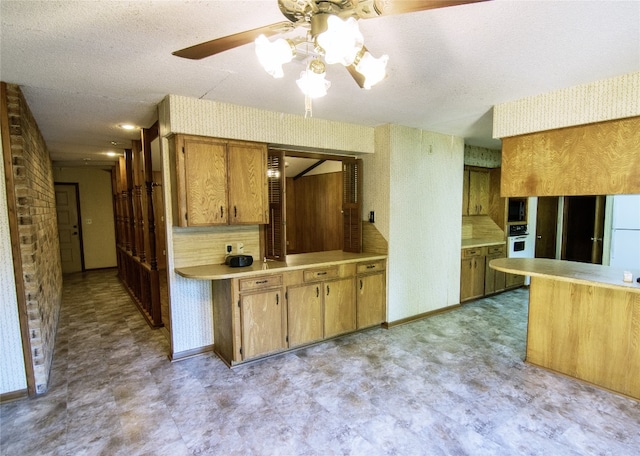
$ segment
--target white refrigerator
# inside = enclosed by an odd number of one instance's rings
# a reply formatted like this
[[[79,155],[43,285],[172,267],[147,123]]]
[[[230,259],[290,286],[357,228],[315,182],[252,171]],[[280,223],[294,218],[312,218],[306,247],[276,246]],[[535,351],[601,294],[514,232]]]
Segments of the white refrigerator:
[[[634,271],[634,279],[640,272],[640,195],[615,195],[613,198],[613,211],[612,224],[610,258],[610,266]]]

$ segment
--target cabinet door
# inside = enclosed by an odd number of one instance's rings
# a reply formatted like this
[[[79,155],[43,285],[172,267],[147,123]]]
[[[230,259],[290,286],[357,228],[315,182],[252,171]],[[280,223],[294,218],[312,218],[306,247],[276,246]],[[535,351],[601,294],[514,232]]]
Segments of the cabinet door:
[[[289,347],[292,347],[323,339],[323,283],[318,283],[310,285],[295,287],[289,287],[287,291],[287,304]]]
[[[506,275],[504,272],[498,271],[489,267],[490,261],[497,258],[503,258],[505,257],[504,253],[500,253],[496,254],[486,256],[485,273],[485,287],[484,294],[496,293],[505,289],[505,285]]]
[[[263,224],[268,223],[267,210],[267,199],[268,195],[266,181],[267,148],[265,144],[229,142],[228,147],[228,176],[229,198],[229,224]]]
[[[383,322],[385,318],[386,284],[384,271],[380,273],[357,277],[357,329],[378,325]]]
[[[186,219],[188,226],[203,226],[227,224],[227,180],[226,175],[227,161],[226,148],[224,143],[206,138],[185,138],[184,143],[184,171],[186,206]]]
[[[462,215],[469,215],[469,189],[470,185],[469,178],[469,170],[465,169],[463,175],[463,196]]]
[[[285,349],[285,334],[283,320],[283,309],[282,294],[281,290],[274,290],[261,293],[243,295],[241,299],[242,355],[243,360]]]
[[[489,210],[489,192],[490,176],[488,171],[480,170],[470,170],[469,177],[469,215],[487,215]]]
[[[479,256],[477,257],[466,258],[461,260],[461,283],[460,288],[461,292],[460,301],[463,301],[480,297],[484,295],[485,274],[485,256]]]
[[[521,275],[507,273],[506,275],[505,282],[505,287],[508,288],[513,288],[522,286],[525,282],[525,276]]]
[[[473,258],[461,259],[461,268],[460,291],[460,301],[462,302],[472,298],[473,296]]]
[[[330,337],[352,331],[356,329],[356,307],[354,279],[352,278],[323,282],[324,290],[324,319],[325,337]]]

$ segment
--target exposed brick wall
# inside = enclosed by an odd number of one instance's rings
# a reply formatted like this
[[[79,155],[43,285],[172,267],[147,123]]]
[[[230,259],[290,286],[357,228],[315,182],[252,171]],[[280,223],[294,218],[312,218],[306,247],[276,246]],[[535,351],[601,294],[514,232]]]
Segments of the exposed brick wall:
[[[47,391],[62,294],[62,277],[59,248],[53,172],[50,158],[46,145],[33,116],[18,85],[7,84],[7,110],[10,130],[11,158],[17,212],[22,268],[28,319],[29,334],[36,392],[38,395]]]

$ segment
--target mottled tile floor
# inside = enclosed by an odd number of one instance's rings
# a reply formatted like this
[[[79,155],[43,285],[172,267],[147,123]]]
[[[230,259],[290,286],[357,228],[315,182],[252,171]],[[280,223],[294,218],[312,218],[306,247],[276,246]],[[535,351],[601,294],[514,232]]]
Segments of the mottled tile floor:
[[[528,291],[521,289],[466,304],[462,308],[389,330],[374,329],[231,370],[211,354],[172,363],[167,360],[168,346],[162,331],[149,329],[118,282],[112,269],[66,277],[50,390],[45,396],[0,405],[0,454],[5,455],[334,455],[637,455],[640,448],[640,403],[523,363]]]

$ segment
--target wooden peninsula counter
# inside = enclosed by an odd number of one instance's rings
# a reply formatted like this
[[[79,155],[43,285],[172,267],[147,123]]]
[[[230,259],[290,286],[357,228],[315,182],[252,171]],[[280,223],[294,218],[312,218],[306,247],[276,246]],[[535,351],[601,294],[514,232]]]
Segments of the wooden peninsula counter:
[[[386,255],[331,251],[286,256],[286,262],[273,261],[255,263],[251,266],[235,268],[218,264],[176,268],[176,273],[186,278],[212,281],[214,332],[215,336],[214,351],[230,366],[293,349],[351,332],[381,325],[386,319]]]
[[[489,267],[503,272],[531,276],[526,356],[526,362],[546,368],[640,400],[640,285],[635,281],[640,271],[633,271],[633,282],[623,282],[623,270],[606,266],[549,259],[509,258],[492,260]]]

